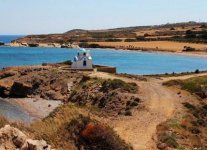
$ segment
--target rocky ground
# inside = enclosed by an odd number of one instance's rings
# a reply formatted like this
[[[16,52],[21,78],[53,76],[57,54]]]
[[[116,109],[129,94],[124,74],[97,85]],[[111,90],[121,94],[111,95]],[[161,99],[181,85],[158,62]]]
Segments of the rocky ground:
[[[138,90],[137,84],[133,83],[126,83],[120,80],[108,80],[89,77],[90,72],[76,72],[72,71],[63,64],[44,64],[44,66],[16,67],[2,69],[0,73],[0,96],[5,99],[7,99],[13,104],[18,105],[32,114],[42,116],[48,113],[50,108],[54,109],[53,103],[49,103],[59,101],[66,105],[71,104],[75,104],[75,107],[83,107],[81,110],[89,109],[96,117],[92,120],[103,120],[97,116],[109,116],[114,117],[120,115],[131,116],[133,110],[138,108],[141,101],[136,93]],[[89,134],[95,134],[89,132],[93,127],[95,131],[100,129],[107,138],[102,140],[105,140],[109,147],[117,147],[117,149],[132,149],[123,141],[106,125],[100,125],[91,120],[83,124],[76,126],[79,131],[78,135],[72,135],[77,136],[83,132],[85,128],[90,127],[86,133]],[[50,144],[56,148],[63,147],[66,149],[73,149],[81,144],[86,149],[91,149],[91,146],[100,147],[101,150],[104,145],[100,145],[99,140],[94,143],[86,143],[80,140],[80,144],[64,144],[67,142],[51,135],[55,133],[55,130],[52,130],[46,139]],[[45,139],[45,136],[49,127],[44,127],[43,123],[51,127],[56,126],[56,121],[52,124],[47,122],[45,123],[40,121],[40,127],[38,123],[33,125],[26,132],[30,135],[39,139]],[[69,124],[74,119],[73,117],[66,119],[68,117],[62,116],[58,118],[58,130],[61,130],[65,124]],[[78,139],[78,137],[75,138],[69,137],[68,141],[72,143]],[[108,143],[108,139],[109,138],[118,139],[112,143]],[[36,130],[42,130],[36,128],[37,126],[43,129],[42,133]],[[53,115],[49,116],[49,120],[54,120]],[[59,115],[59,110],[58,108],[54,111]],[[70,135],[72,131],[67,130],[68,134]],[[100,135],[91,135],[99,138]],[[84,121],[84,117],[79,120]],[[83,126],[81,130],[79,128],[79,126]],[[23,130],[28,128],[23,126]],[[64,134],[59,136],[64,138]],[[62,126],[59,125],[63,120]],[[85,114],[83,115],[86,117],[89,115]],[[62,110],[62,106],[60,106],[60,110]],[[79,115],[78,111],[75,115]],[[59,141],[59,145],[55,142]],[[43,103],[49,104],[47,106]],[[62,117],[65,118],[61,121]],[[120,140],[120,142],[116,142]]]
[[[45,64],[39,66],[17,67],[7,68],[0,70],[0,97],[7,98],[24,99],[24,104],[28,104],[21,107],[34,108],[33,104],[37,103],[41,106],[41,101],[59,101],[64,104],[57,108],[48,116],[41,121],[35,122],[28,126],[10,123],[4,119],[0,120],[0,128],[9,123],[10,125],[20,129],[33,139],[44,140],[54,148],[59,149],[69,149],[73,150],[80,149],[86,150],[107,149],[115,149],[120,150],[131,149],[140,150],[185,148],[199,148],[199,142],[195,143],[198,145],[186,145],[187,141],[193,139],[194,137],[188,139],[182,127],[182,132],[176,132],[171,127],[177,126],[178,118],[184,118],[183,114],[190,114],[197,111],[202,118],[205,111],[198,106],[206,106],[199,104],[198,99],[195,95],[191,95],[189,90],[166,86],[162,84],[177,79],[186,80],[192,77],[201,76],[205,76],[206,73],[172,77],[145,77],[126,75],[119,75],[97,72],[77,72],[70,70],[66,64]],[[9,131],[7,140],[2,134],[2,138],[8,142],[3,141],[1,145],[5,147],[5,142],[9,145],[16,146],[12,140],[13,138]],[[191,130],[197,134],[197,129],[201,132],[200,137],[201,141],[205,139],[205,126],[204,126]],[[178,133],[186,137],[181,140],[174,137],[174,133]],[[35,107],[41,113],[45,109],[50,108],[49,104],[45,107]],[[37,102],[30,102],[26,99],[37,99]],[[10,126],[6,126],[5,128],[10,130]],[[188,124],[190,119],[186,119]],[[13,131],[17,129],[11,127]],[[190,107],[189,111],[186,107]],[[192,106],[187,103],[193,104]],[[172,120],[176,118],[176,121]]]

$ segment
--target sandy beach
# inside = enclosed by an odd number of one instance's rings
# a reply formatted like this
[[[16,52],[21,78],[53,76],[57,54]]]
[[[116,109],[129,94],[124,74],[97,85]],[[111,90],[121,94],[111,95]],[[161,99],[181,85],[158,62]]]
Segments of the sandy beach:
[[[92,42],[89,44],[98,44],[102,47],[106,47],[118,49],[127,50],[137,50],[151,52],[162,52],[173,53],[181,55],[196,56],[198,56],[207,57],[207,45],[205,44],[200,44],[190,43],[180,42],[162,41],[152,41],[148,42]],[[184,46],[191,47],[196,49],[196,51],[185,52],[183,51],[184,47]]]

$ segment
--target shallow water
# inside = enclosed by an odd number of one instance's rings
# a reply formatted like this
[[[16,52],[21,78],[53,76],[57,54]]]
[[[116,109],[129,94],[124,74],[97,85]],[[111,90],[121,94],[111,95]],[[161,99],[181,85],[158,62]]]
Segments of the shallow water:
[[[27,112],[25,112],[20,108],[16,106],[12,105],[12,104],[5,100],[0,98],[0,115],[5,117],[6,118],[10,121],[15,122],[15,121],[20,122],[28,123],[32,122],[34,118],[30,116]]]
[[[93,63],[96,64],[108,65],[117,67],[118,73],[139,74],[156,74],[165,73],[180,72],[195,71],[196,69],[203,70],[207,70],[207,58],[205,58],[194,56],[185,56],[163,53],[136,52],[134,51],[125,51],[109,49],[92,49],[91,52],[93,59]],[[68,60],[72,60],[76,53],[78,49],[71,49],[49,48],[28,48],[30,47],[22,48],[4,47],[0,47],[0,68],[5,67],[11,66],[26,65],[33,65],[40,64],[48,62],[60,62]]]

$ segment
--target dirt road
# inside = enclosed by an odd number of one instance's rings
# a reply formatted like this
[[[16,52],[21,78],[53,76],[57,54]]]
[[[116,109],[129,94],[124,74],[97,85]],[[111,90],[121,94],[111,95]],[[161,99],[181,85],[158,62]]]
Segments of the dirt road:
[[[118,77],[110,74],[97,72],[90,75],[93,77],[99,77],[107,79],[113,79],[117,78],[122,80],[126,82],[136,82],[139,87],[139,91],[137,94],[142,100],[145,108],[141,110],[137,110],[134,112],[132,117],[119,117],[110,121],[110,123],[122,138],[123,138],[132,145],[135,150],[156,150],[156,144],[154,138],[156,138],[156,126],[165,121],[172,116],[177,106],[177,101],[179,100],[179,96],[177,94],[166,87],[162,86],[162,82],[158,79],[149,78],[147,82],[145,81],[139,81],[123,77]]]

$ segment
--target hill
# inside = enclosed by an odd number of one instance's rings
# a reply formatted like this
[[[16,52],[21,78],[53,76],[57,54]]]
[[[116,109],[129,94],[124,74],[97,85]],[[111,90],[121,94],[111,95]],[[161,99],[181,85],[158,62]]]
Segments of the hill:
[[[76,29],[60,34],[37,35],[29,35],[25,37],[18,39],[12,42],[23,43],[57,43],[64,44],[62,43],[83,42],[109,42],[134,41],[138,41],[171,40],[181,40],[186,41],[185,37],[188,30],[192,31],[193,32],[189,34],[195,34],[200,36],[196,38],[192,36],[188,41],[206,42],[206,35],[205,33],[205,37],[203,37],[204,31],[206,32],[206,29],[207,23],[187,22],[183,22],[185,23],[179,23],[159,25],[147,26],[142,26],[128,27],[111,29],[97,30],[90,30]]]

